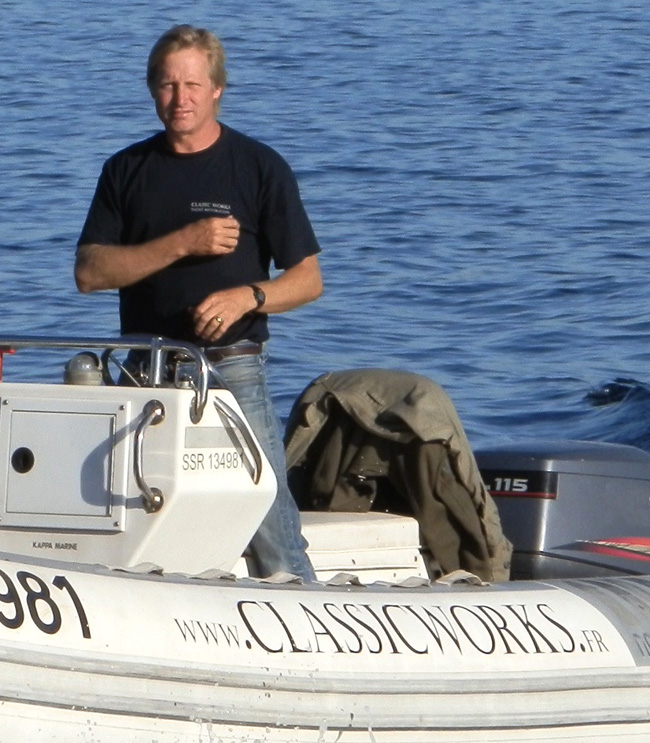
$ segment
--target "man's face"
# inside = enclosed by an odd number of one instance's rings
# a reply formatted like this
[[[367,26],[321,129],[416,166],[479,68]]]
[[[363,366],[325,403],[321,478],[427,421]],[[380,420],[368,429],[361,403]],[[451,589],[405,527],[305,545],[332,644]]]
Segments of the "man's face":
[[[190,48],[168,54],[163,60],[157,85],[154,90],[154,97],[157,113],[170,136],[200,134],[212,128],[215,121],[215,104],[222,94],[222,88],[215,88],[210,78],[207,55],[199,49]]]

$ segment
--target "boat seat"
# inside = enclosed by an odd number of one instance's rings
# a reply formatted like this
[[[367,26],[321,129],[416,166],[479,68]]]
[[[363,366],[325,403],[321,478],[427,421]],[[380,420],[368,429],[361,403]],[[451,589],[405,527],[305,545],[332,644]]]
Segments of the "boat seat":
[[[354,574],[364,583],[379,581],[397,582],[413,576],[427,578],[427,570],[420,551],[419,527],[417,521],[411,517],[379,512],[349,512],[303,511],[301,515],[303,533],[309,544],[308,552],[318,579],[327,580],[342,572]],[[239,576],[248,575],[245,558],[241,557],[232,572]]]

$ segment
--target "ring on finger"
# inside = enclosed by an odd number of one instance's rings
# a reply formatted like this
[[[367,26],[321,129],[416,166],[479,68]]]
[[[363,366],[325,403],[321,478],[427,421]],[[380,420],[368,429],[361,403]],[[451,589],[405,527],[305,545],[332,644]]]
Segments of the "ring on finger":
[[[219,325],[223,323],[223,321],[222,317],[218,316],[215,316],[215,320]]]

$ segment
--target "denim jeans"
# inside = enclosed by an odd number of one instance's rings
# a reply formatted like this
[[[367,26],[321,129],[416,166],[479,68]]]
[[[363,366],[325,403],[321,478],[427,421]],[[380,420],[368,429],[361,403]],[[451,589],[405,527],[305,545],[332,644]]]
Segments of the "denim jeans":
[[[277,494],[269,512],[251,541],[249,547],[254,565],[254,572],[259,577],[266,577],[280,571],[291,573],[307,581],[315,580],[314,571],[306,551],[307,543],[301,533],[300,514],[287,482],[286,465],[281,427],[273,408],[265,373],[266,351],[259,355],[248,355],[232,356],[210,365],[217,375],[215,382],[221,378],[238,402],[268,459],[276,475],[278,486]]]

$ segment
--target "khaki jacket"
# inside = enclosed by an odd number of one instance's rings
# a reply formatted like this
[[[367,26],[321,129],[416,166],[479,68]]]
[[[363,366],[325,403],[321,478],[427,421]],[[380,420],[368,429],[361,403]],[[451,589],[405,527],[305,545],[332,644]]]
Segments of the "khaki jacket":
[[[460,568],[475,573],[485,580],[498,581],[508,580],[512,547],[503,534],[496,505],[484,485],[462,425],[451,399],[437,383],[416,374],[376,369],[360,369],[324,374],[312,382],[296,400],[288,420],[285,439],[287,464],[294,493],[303,509],[368,510],[377,496],[377,487],[386,477],[399,496],[398,511],[403,506],[418,519],[423,545],[431,553],[430,574],[437,563],[444,574]]]

